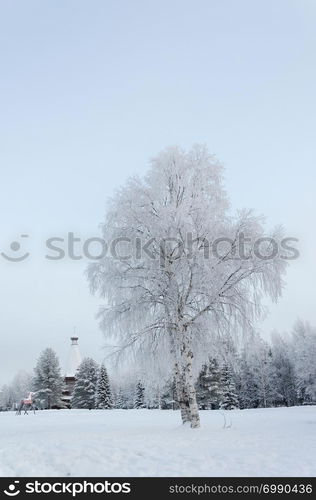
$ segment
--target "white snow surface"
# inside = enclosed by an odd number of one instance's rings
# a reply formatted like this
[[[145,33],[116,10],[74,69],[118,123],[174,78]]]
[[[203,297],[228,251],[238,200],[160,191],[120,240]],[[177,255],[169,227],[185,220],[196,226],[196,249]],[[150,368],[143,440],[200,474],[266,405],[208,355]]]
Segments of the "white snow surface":
[[[16,416],[14,412],[0,412],[0,476],[78,476],[267,476],[316,476],[316,406],[302,407],[225,411],[201,411],[202,428],[196,430],[180,425],[179,411],[143,410],[65,410],[39,411],[34,414]],[[223,413],[232,427],[223,429]]]

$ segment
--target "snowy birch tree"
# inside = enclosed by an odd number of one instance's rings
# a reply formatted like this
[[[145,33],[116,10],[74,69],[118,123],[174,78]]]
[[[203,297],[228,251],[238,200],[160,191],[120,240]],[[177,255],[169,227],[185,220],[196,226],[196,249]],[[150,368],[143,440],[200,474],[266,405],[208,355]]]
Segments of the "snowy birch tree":
[[[14,377],[11,384],[13,390],[15,394],[15,398],[16,402],[20,402],[20,400],[26,397],[31,391],[33,387],[33,375],[29,373],[22,370],[21,369]]]
[[[290,346],[288,341],[287,341],[275,331],[272,336],[272,345],[273,363],[275,375],[274,380],[276,396],[276,401],[278,405],[283,405],[292,406],[297,403],[298,389],[297,377],[295,371],[294,363],[291,359],[290,354]],[[314,362],[316,362],[316,351],[314,357]]]
[[[276,389],[276,377],[275,366],[273,365],[272,352],[268,343],[260,338],[254,346],[252,359],[254,379],[257,387],[258,401],[258,406],[265,407],[270,407],[274,405],[277,396]]]
[[[102,230],[109,252],[89,267],[88,274],[92,291],[98,294],[107,301],[100,311],[101,324],[107,336],[114,336],[123,350],[130,348],[142,358],[151,357],[153,352],[171,363],[183,423],[190,422],[192,428],[200,426],[196,397],[193,364],[195,354],[214,332],[227,330],[232,323],[242,325],[252,322],[260,313],[261,296],[266,294],[276,301],[281,292],[285,260],[273,251],[283,235],[279,227],[267,235],[264,230],[263,219],[244,209],[235,215],[230,213],[228,199],[222,183],[222,167],[204,146],[197,146],[187,153],[176,147],[167,149],[153,159],[147,175],[143,178],[131,178],[110,201]]]
[[[14,405],[18,402],[15,398],[15,393],[11,385],[6,384],[1,387],[0,392],[0,409],[3,410],[10,410],[14,408]]]
[[[312,327],[309,323],[301,320],[297,320],[294,326],[292,333],[293,357],[297,376],[298,390],[298,394],[299,400],[303,403],[310,403],[316,401],[316,328]]]

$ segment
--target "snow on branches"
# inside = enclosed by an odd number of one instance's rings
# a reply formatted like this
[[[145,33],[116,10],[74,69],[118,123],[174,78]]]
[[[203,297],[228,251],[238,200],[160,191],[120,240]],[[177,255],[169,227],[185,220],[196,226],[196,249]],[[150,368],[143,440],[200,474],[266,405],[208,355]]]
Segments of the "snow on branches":
[[[257,217],[250,211],[243,211],[233,214],[229,211],[229,201],[223,185],[221,164],[202,146],[196,146],[188,153],[176,147],[165,150],[152,160],[149,171],[144,178],[132,178],[112,197],[102,228],[102,234],[109,251],[102,259],[89,267],[88,274],[92,291],[107,300],[99,315],[106,335],[115,337],[122,349],[134,350],[141,362],[155,353],[155,359],[164,359],[172,367],[183,423],[190,422],[192,428],[200,426],[193,373],[193,360],[213,331],[227,331],[232,324],[247,328],[261,312],[261,297],[266,294],[276,301],[281,294],[286,263],[278,250],[282,245],[282,231],[279,227],[267,235],[265,231],[262,217]]]

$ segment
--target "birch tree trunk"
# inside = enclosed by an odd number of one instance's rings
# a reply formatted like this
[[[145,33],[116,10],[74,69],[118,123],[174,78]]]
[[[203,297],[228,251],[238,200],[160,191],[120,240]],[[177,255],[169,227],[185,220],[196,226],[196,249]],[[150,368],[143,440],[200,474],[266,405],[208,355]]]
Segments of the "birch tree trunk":
[[[181,356],[179,350],[179,338],[178,333],[174,330],[169,332],[170,336],[171,348],[171,353],[173,357],[174,361],[174,376],[176,388],[177,400],[178,404],[179,404],[182,422],[184,424],[190,422],[189,399],[187,391],[185,385],[185,381],[183,376],[182,363]]]
[[[192,367],[193,353],[190,347],[190,334],[186,328],[181,328],[178,332],[174,332],[171,343],[172,347],[172,353],[175,358],[174,371],[177,393],[178,401],[180,408],[182,420],[183,424],[190,422],[191,428],[196,428],[200,427],[200,421],[197,401]]]
[[[186,389],[188,394],[189,412],[189,416],[191,428],[200,428],[200,422],[198,406],[196,396],[196,392],[195,388],[193,372],[192,367],[193,354],[187,342],[185,345],[182,353],[184,358],[184,377]]]
[[[177,398],[180,409],[182,423],[185,424],[191,421],[190,417],[189,398],[188,392],[186,388],[184,379],[182,371],[180,371],[178,363],[175,363],[174,370],[175,382],[176,386]]]

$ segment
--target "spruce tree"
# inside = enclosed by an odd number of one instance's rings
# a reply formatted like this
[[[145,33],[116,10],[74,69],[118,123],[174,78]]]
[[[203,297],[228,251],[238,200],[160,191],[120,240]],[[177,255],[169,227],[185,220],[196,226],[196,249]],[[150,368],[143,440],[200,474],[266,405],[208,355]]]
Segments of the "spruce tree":
[[[126,404],[123,391],[121,387],[120,387],[116,397],[116,408],[121,409],[126,409]]]
[[[104,365],[101,365],[97,387],[96,396],[96,408],[101,409],[111,409],[113,405],[111,392],[109,380],[108,376],[107,371]]]
[[[82,409],[84,408],[91,409],[95,408],[96,393],[98,381],[98,375],[99,371],[97,363],[93,359],[89,358],[85,358],[80,365],[76,373],[76,380],[72,397],[71,404],[72,408],[78,408]]]
[[[141,382],[142,381],[139,381],[136,387],[136,392],[135,396],[134,407],[135,409],[139,409],[146,408],[144,397],[145,389]]]
[[[178,409],[179,407],[177,399],[177,394],[175,381],[176,380],[172,379],[168,381],[163,389],[161,397],[161,409]]]
[[[197,386],[197,398],[199,406],[199,409],[205,410],[212,409],[218,409],[222,396],[222,389],[221,372],[219,368],[217,360],[214,358],[209,360],[209,364],[204,364],[202,368],[198,379]]]
[[[209,387],[211,404],[211,409],[217,409],[219,408],[223,393],[221,371],[217,360],[215,358],[210,361],[209,369],[210,375],[210,383]]]
[[[228,410],[237,409],[239,408],[239,403],[238,398],[236,393],[236,389],[235,385],[231,371],[228,366],[229,365],[224,365],[222,372],[222,380],[223,392],[221,401],[220,405],[220,409]]]
[[[198,405],[200,410],[206,410],[211,409],[210,391],[209,388],[210,384],[209,375],[209,368],[207,364],[204,364],[201,369],[197,382],[196,387],[196,392]]]
[[[258,387],[255,379],[254,374],[249,364],[245,358],[244,353],[240,363],[239,381],[238,388],[238,393],[240,405],[242,409],[250,408],[254,408],[258,407],[259,403]]]
[[[34,390],[36,393],[36,398],[46,410],[54,407],[62,407],[63,405],[61,400],[63,388],[63,377],[62,379],[58,358],[55,352],[50,348],[46,348],[41,354],[34,369],[35,373],[33,382],[34,386]]]

